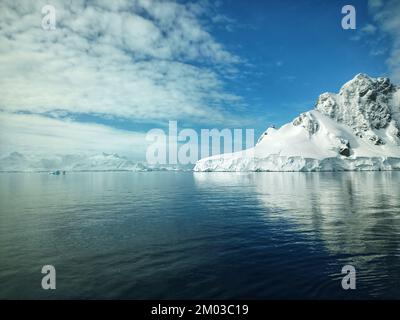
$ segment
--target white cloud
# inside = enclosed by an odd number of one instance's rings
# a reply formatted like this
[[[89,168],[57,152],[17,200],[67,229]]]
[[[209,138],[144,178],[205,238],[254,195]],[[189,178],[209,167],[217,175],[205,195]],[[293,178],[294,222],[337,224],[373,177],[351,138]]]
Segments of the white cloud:
[[[213,38],[204,22],[213,20],[209,17],[210,5],[206,2],[184,4],[158,0],[117,0],[69,1],[53,0],[49,3],[56,8],[56,31],[44,31],[41,26],[42,15],[41,10],[49,1],[16,0],[2,0],[0,7],[0,153],[16,152],[48,154],[114,152],[134,158],[143,158],[147,144],[144,133],[124,131],[101,125],[75,122],[67,119],[53,119],[43,115],[58,114],[69,115],[84,114],[95,115],[106,118],[123,118],[143,122],[157,123],[161,121],[189,119],[193,122],[222,123],[239,123],[238,119],[233,116],[232,108],[241,106],[241,98],[224,91],[224,76],[230,73],[241,60],[227,50]]]
[[[390,74],[394,82],[400,83],[400,14],[400,1],[396,0],[389,0],[384,2],[375,0],[369,0],[369,6],[371,11],[374,19],[377,23],[381,31],[385,32],[391,37],[392,43],[392,47],[390,51],[390,55],[387,63],[389,68]]]
[[[373,34],[375,33],[377,29],[374,25],[370,24],[366,24],[365,26],[361,28],[361,32],[364,33],[369,34]]]
[[[374,9],[378,8],[382,6],[383,2],[382,0],[369,0],[369,3],[368,4],[370,8]]]
[[[144,160],[145,151],[147,146],[144,133],[124,131],[97,124],[77,123],[71,121],[54,119],[37,115],[0,112],[0,155],[6,154],[16,151],[26,154],[46,155],[63,154],[91,154],[104,152],[117,153],[133,159]]]
[[[226,50],[211,35],[202,21],[207,12],[207,6],[197,3],[182,4],[169,1],[148,0],[88,1],[50,1],[56,8],[57,22],[56,31],[44,31],[41,27],[41,9],[48,1],[13,0],[3,1],[0,5],[0,108],[8,112],[25,111],[40,113],[61,110],[71,113],[86,113],[149,121],[190,119],[194,121],[223,122],[233,118],[231,108],[240,103],[240,97],[225,92],[223,76],[215,70],[229,71],[240,59]]]

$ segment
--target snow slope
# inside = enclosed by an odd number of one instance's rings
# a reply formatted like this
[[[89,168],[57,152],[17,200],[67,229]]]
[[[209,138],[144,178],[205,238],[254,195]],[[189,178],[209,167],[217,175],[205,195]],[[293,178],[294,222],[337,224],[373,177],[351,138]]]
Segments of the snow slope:
[[[239,152],[219,155],[199,160],[193,170],[198,171],[330,171],[353,170],[391,170],[400,169],[400,89],[392,84],[388,78],[371,78],[364,74],[360,74],[343,86],[338,94],[330,93],[324,93],[319,97],[314,109],[302,114],[291,122],[278,129],[270,128],[261,136],[254,148]]]

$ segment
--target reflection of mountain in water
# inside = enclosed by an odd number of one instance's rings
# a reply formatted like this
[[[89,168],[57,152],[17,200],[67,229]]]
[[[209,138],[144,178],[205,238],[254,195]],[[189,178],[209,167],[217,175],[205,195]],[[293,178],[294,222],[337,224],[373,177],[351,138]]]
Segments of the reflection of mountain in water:
[[[399,258],[400,238],[400,172],[365,172],[331,173],[196,173],[195,178],[200,187],[226,186],[226,192],[233,186],[241,186],[243,190],[255,190],[264,208],[263,217],[267,223],[272,224],[281,222],[287,225],[288,230],[303,233],[312,241],[321,242],[331,255],[348,263],[352,264],[359,269],[365,269],[361,276],[373,278],[377,275],[395,277],[399,277],[398,273],[389,270],[395,265],[400,266]],[[251,186],[255,188],[244,188]]]

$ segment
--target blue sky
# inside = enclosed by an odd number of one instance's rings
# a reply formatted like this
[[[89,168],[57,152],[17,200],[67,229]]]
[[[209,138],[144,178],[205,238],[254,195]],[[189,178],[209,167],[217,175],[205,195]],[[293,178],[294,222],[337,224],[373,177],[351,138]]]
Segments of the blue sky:
[[[0,80],[0,106],[1,154],[17,148],[31,152],[38,149],[48,152],[74,152],[99,149],[133,155],[132,149],[143,151],[143,137],[147,130],[157,127],[166,128],[169,120],[177,120],[180,128],[254,128],[257,136],[271,124],[279,126],[290,121],[300,113],[312,108],[319,94],[328,91],[337,92],[344,83],[359,73],[366,73],[372,76],[390,76],[395,82],[399,83],[400,41],[399,28],[400,0],[342,1],[317,0],[311,1],[245,1],[225,0],[189,2],[185,1],[129,0],[114,2],[100,0],[67,2],[58,0],[50,1],[2,1],[0,11],[0,71],[3,76]],[[45,31],[40,28],[42,6],[48,3],[54,5],[57,13],[57,27],[55,31]],[[356,9],[356,30],[345,30],[341,27],[342,7],[351,3]],[[91,134],[75,134],[80,131]],[[97,135],[102,142],[94,140]]]
[[[357,30],[344,30],[341,26],[341,9],[349,1],[252,1],[250,6],[240,1],[223,1],[221,11],[236,21],[233,25],[233,31],[217,30],[216,35],[234,52],[248,61],[251,66],[242,66],[240,72],[244,76],[229,82],[230,89],[243,97],[255,117],[266,117],[267,123],[256,123],[261,126],[271,122],[281,125],[289,121],[299,113],[311,109],[319,94],[326,91],[338,91],[343,84],[360,72],[375,76],[384,76],[389,74],[385,62],[388,57],[388,51],[376,55],[377,48],[389,48],[388,39],[380,39],[384,34],[377,32],[358,40],[361,29],[372,22],[372,18],[368,13],[368,1],[352,1],[357,13]]]
[[[209,26],[211,34],[231,52],[244,60],[234,67],[238,69],[234,75],[222,76],[227,91],[241,97],[243,106],[236,113],[250,119],[242,125],[255,128],[260,135],[268,125],[274,124],[279,126],[291,120],[299,114],[312,108],[319,94],[328,91],[337,92],[346,81],[351,79],[358,73],[366,73],[372,76],[390,76],[385,62],[388,58],[390,42],[384,34],[377,32],[360,39],[361,29],[372,22],[372,18],[368,11],[368,1],[353,1],[357,14],[357,30],[344,30],[341,26],[341,20],[344,16],[340,11],[349,1],[331,1],[325,0],[303,1],[288,1],[276,0],[247,2],[231,0],[217,2],[214,8],[217,15],[216,21],[222,21]],[[120,119],[115,125],[125,129],[132,129],[132,123]],[[195,126],[189,119],[182,119],[182,125]],[[135,128],[149,128],[150,124],[136,123]],[[197,128],[209,127],[206,123]],[[102,119],[91,119],[97,121]]]

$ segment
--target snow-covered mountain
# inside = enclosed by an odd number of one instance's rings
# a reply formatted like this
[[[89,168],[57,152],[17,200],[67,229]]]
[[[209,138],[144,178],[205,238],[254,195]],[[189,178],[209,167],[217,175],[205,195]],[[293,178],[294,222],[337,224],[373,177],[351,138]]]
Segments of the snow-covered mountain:
[[[338,94],[326,93],[320,95],[314,109],[302,114],[291,122],[278,129],[270,128],[265,131],[258,141],[255,147],[239,152],[219,155],[199,160],[193,170],[198,171],[314,171],[369,170],[391,170],[400,169],[400,88],[392,84],[388,78],[372,78],[364,74],[358,74],[355,78],[345,84]]]
[[[105,153],[87,156],[88,155],[59,155],[48,158],[43,158],[31,156],[26,156],[18,152],[14,152],[0,159],[0,171],[52,171],[56,170],[77,171],[146,171],[148,170],[147,166],[141,163],[134,162],[127,159],[116,154],[109,154]]]
[[[0,172],[50,172],[59,170],[62,171],[146,171],[191,171],[192,167],[185,165],[151,165],[141,162],[135,162],[119,155],[114,153],[110,154],[106,153],[91,155],[75,154],[59,155],[42,157],[33,155],[25,155],[18,152],[13,152],[8,155],[0,157]]]

